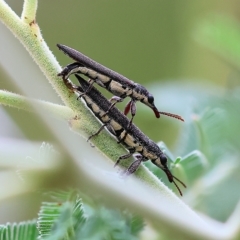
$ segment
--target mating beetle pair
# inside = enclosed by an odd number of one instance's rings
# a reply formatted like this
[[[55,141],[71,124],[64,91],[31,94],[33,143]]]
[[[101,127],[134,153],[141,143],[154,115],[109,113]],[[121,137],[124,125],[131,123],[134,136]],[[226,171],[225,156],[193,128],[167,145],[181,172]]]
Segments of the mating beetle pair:
[[[126,171],[127,175],[136,171],[140,164],[144,161],[150,160],[165,172],[169,181],[174,183],[181,195],[182,195],[181,191],[176,183],[174,179],[181,183],[186,188],[185,184],[175,177],[170,171],[167,166],[167,158],[157,145],[136,127],[132,122],[133,118],[136,113],[135,101],[140,101],[151,108],[159,119],[160,114],[171,116],[183,121],[181,117],[177,115],[158,111],[154,104],[154,98],[144,87],[109,69],[103,66],[79,52],[69,47],[58,44],[59,49],[78,62],[76,62],[66,66],[58,75],[63,77],[64,81],[68,87],[79,95],[79,98],[82,98],[88,107],[93,113],[103,124],[101,128],[96,133],[89,137],[90,138],[100,133],[105,126],[109,132],[118,139],[118,142],[123,144],[128,149],[129,153],[119,157],[115,165],[116,165],[122,160],[128,158],[137,152],[138,154],[134,156],[136,160],[130,165]],[[132,117],[130,121],[127,117],[123,115],[114,105],[118,102],[128,96],[132,99],[130,101],[127,105],[124,112],[125,115],[131,110]],[[98,90],[93,87],[94,82],[110,91],[110,92],[118,96],[113,97],[114,103],[111,104]],[[81,86],[75,86],[66,81],[71,74],[75,74]],[[90,82],[86,81],[77,74],[82,74],[90,78]]]

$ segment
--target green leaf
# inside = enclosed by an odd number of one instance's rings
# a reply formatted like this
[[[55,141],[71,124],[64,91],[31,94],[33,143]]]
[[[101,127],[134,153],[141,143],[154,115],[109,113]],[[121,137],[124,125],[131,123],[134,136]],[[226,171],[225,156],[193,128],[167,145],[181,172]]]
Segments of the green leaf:
[[[60,211],[54,222],[51,227],[48,231],[48,232],[43,235],[42,234],[42,239],[51,240],[70,240],[74,235],[73,228],[72,230],[73,225],[72,216],[72,204],[68,202],[66,202],[61,206]],[[45,236],[48,236],[46,239]]]
[[[136,236],[142,231],[145,225],[145,224],[142,218],[136,215],[132,215],[134,216],[130,217],[130,223],[131,233]]]
[[[38,232],[36,226],[36,220],[31,220],[33,221],[28,221],[17,223],[8,223],[5,225],[0,225],[0,240],[36,240],[38,235]]]
[[[43,203],[39,214],[38,223],[38,227],[40,235],[40,239],[51,240],[56,239],[60,240],[81,239],[128,239],[133,240],[137,239],[136,237],[144,227],[143,220],[137,216],[133,216],[126,211],[122,213],[120,211],[108,209],[92,201],[89,203],[92,205],[83,204],[80,198],[80,193],[74,190],[67,191],[63,191],[51,192],[50,194],[57,202],[52,203],[48,202]]]
[[[136,240],[137,236],[144,226],[142,220],[138,217],[135,216],[133,217],[129,214],[126,215],[117,210],[111,210],[101,206],[91,210],[91,214],[87,217],[87,221],[85,223],[82,227],[78,229],[77,234],[77,239],[86,240],[84,239],[93,240],[97,239],[110,240],[121,240],[123,239]]]
[[[39,214],[38,223],[38,227],[41,239],[64,239],[68,240],[75,236],[75,231],[79,226],[85,222],[84,211],[83,213],[82,203],[81,199],[76,196],[74,197],[76,198],[71,201],[64,200],[67,202],[44,202],[41,207]],[[56,195],[61,198],[68,198],[72,195],[72,191],[63,193],[65,192],[57,192]]]
[[[196,180],[203,175],[204,172],[206,172],[208,165],[209,165],[207,160],[203,153],[197,150],[194,151],[186,155],[181,159],[180,163],[184,170],[184,172],[187,178],[188,184],[189,182],[191,183],[195,180]]]

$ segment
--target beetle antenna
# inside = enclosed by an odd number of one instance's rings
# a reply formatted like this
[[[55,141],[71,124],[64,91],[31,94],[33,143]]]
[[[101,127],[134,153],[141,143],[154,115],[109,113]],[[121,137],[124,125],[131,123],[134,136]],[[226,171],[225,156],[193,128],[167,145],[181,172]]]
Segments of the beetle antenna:
[[[182,196],[182,193],[179,187],[175,181],[174,180],[174,179],[180,183],[186,188],[186,186],[183,182],[173,175],[172,174],[169,170],[170,169],[164,169],[165,172],[167,176],[169,181],[174,183],[174,184],[178,190],[181,196]]]
[[[175,181],[173,180],[172,181],[178,190],[181,196],[182,196],[182,193],[179,187]],[[186,185],[180,180],[174,176],[172,174],[173,179],[174,179],[181,183],[186,189]]]
[[[180,189],[174,180],[172,181],[178,190],[180,195],[183,196],[182,193]]]
[[[172,177],[182,184],[186,189],[188,187],[180,180],[176,177],[172,175]]]
[[[160,114],[172,117],[182,121],[184,121],[184,119],[180,116],[175,114],[164,112],[157,112]]]

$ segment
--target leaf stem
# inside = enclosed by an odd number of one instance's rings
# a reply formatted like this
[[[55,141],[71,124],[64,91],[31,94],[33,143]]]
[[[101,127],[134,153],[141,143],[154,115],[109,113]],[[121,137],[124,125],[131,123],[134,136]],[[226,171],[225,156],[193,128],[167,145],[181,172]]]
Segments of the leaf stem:
[[[38,1],[36,0],[25,0],[24,2],[23,9],[22,13],[21,18],[22,21],[28,24],[30,24],[36,21],[36,14],[38,3]]]
[[[32,112],[34,112],[34,109],[32,108],[32,104],[38,108],[36,109],[41,108],[52,114],[54,116],[61,120],[63,119],[67,121],[74,118],[75,116],[74,112],[69,108],[68,107],[40,100],[30,99],[25,97],[18,94],[17,94],[2,90],[0,90],[0,104],[11,107],[17,108],[21,110]]]

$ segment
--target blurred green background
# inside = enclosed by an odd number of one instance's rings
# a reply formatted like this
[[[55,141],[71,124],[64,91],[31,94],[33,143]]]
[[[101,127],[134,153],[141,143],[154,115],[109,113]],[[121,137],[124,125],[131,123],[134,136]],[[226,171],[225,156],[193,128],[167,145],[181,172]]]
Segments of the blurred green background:
[[[240,43],[240,32],[238,24],[240,13],[239,0],[221,1],[214,0],[208,1],[192,0],[172,1],[146,1],[142,0],[134,1],[39,1],[37,20],[45,40],[62,66],[73,61],[57,49],[56,44],[61,43],[76,49],[104,65],[147,87],[154,94],[158,110],[179,114],[185,118],[185,123],[164,116],[157,120],[151,110],[138,103],[138,111],[134,121],[153,141],[163,141],[174,154],[172,158],[173,162],[178,155],[184,156],[189,160],[188,154],[195,150],[200,151],[191,155],[193,162],[192,166],[186,166],[186,182],[188,187],[185,201],[193,207],[219,220],[225,221],[234,209],[240,197],[239,180],[239,146],[239,116],[239,66],[240,52],[238,52]],[[23,114],[12,109],[5,108],[11,115],[13,120],[24,130],[24,134],[32,139],[43,140],[42,130],[38,129],[40,136],[27,127],[34,121],[37,126],[37,121],[32,114]],[[1,88],[16,92],[3,67],[0,71]],[[8,2],[18,14],[21,14],[22,2],[13,0]],[[39,86],[41,99],[44,99],[44,89]],[[18,66],[25,67],[24,61],[20,61]],[[11,55],[12,61],[16,61],[15,56]],[[4,34],[0,34],[0,38],[4,38]],[[44,76],[40,74],[41,78],[45,81]],[[108,97],[112,95],[105,93]]]

